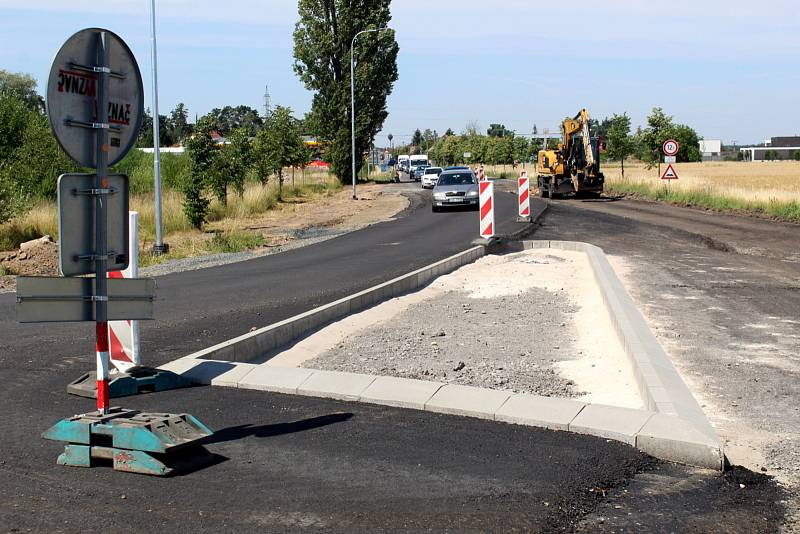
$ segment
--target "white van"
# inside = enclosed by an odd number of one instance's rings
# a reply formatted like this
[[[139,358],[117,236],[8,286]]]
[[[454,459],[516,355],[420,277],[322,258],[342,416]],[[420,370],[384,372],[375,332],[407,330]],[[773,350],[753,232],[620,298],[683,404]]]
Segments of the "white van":
[[[429,166],[429,161],[427,155],[411,155],[409,163],[409,175],[410,179],[415,180],[415,173],[418,167],[422,166],[425,167]]]

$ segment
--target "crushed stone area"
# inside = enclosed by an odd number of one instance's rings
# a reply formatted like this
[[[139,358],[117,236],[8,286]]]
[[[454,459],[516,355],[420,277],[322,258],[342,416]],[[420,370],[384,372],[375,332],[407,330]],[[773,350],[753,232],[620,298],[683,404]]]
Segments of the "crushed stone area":
[[[306,363],[305,367],[402,377],[508,390],[545,396],[576,397],[581,394],[572,380],[562,377],[554,366],[555,362],[575,358],[575,341],[566,325],[577,310],[563,291],[555,292],[539,289],[531,289],[521,294],[493,299],[473,298],[463,291],[450,291],[436,298],[413,305],[386,324],[349,338],[317,358]]]
[[[487,256],[438,279],[420,291],[387,301],[320,330],[280,354],[272,355],[269,364],[422,379],[547,396],[570,397],[592,402],[635,408],[643,407],[632,372],[611,324],[584,253],[549,249],[537,249],[513,254]]]
[[[0,252],[0,265],[8,274],[0,277],[0,292],[14,291],[16,284],[16,275],[37,276],[58,276],[58,245],[53,240],[51,236],[48,235],[22,244],[17,251]]]

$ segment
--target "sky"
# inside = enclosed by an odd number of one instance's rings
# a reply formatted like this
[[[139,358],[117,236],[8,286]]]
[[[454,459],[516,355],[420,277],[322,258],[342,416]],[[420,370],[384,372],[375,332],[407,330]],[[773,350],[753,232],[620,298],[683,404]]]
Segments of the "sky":
[[[585,106],[596,119],[627,112],[634,126],[644,124],[651,109],[658,105],[678,122],[693,126],[702,137],[742,144],[760,142],[774,135],[800,135],[800,11],[792,0],[673,0],[666,2],[623,0],[548,2],[509,0],[490,2],[467,0],[393,0],[390,27],[395,29],[400,51],[398,58],[399,78],[388,101],[389,116],[375,144],[388,146],[386,135],[392,132],[395,144],[408,141],[416,128],[462,132],[470,122],[485,128],[496,122],[524,135],[534,128],[557,131],[560,120]],[[289,106],[300,116],[310,109],[311,96],[293,72],[292,32],[297,18],[296,0],[157,0],[159,112],[166,115],[178,102],[185,102],[192,118],[216,107],[245,104],[263,111],[263,94],[268,84],[273,105]],[[147,106],[152,108],[149,0],[0,0],[0,69],[33,74],[43,94],[52,57],[70,35],[85,27],[104,27],[120,35],[132,49],[143,73]]]

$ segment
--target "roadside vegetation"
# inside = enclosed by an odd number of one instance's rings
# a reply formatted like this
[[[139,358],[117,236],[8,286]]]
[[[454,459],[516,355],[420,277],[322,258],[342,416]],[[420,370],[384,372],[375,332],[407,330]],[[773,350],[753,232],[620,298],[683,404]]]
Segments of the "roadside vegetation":
[[[660,179],[657,168],[649,168],[646,164],[626,162],[624,178],[619,164],[607,164],[603,170],[608,191],[642,198],[670,202],[678,205],[703,208],[718,211],[745,212],[800,223],[800,163],[792,161],[770,162],[712,162],[675,164],[679,179],[668,184]]]

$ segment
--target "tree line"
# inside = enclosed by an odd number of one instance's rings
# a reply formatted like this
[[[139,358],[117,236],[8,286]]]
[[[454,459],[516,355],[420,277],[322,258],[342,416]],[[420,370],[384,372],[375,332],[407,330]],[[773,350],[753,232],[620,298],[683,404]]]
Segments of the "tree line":
[[[544,149],[544,140],[538,133],[538,128],[534,124],[531,136],[524,136],[508,129],[501,123],[492,123],[483,135],[475,123],[469,123],[461,134],[457,135],[450,129],[440,138],[434,129],[416,130],[409,144],[397,146],[395,152],[412,154],[427,153],[432,160],[442,165],[453,165],[459,163],[478,162],[488,164],[514,164],[534,161],[539,150]],[[678,162],[700,162],[699,137],[695,130],[686,125],[676,124],[672,116],[666,115],[661,107],[655,107],[647,118],[647,125],[631,132],[631,118],[625,113],[601,120],[591,119],[590,126],[591,135],[605,142],[606,150],[602,157],[607,160],[619,161],[623,167],[622,171],[624,176],[624,161],[632,156],[650,166],[656,165],[662,157],[662,146],[667,139],[676,139],[681,146],[676,158]],[[550,137],[547,141],[547,148],[556,148],[558,140]]]

